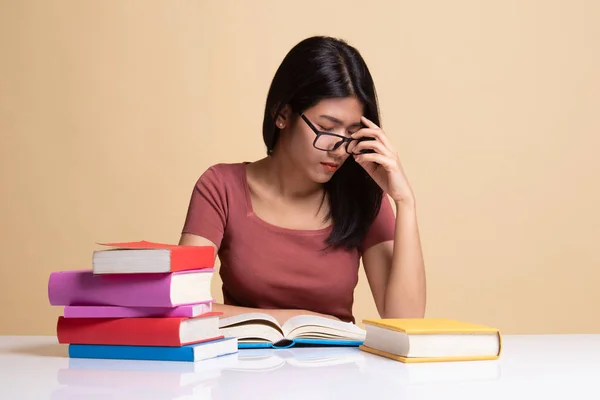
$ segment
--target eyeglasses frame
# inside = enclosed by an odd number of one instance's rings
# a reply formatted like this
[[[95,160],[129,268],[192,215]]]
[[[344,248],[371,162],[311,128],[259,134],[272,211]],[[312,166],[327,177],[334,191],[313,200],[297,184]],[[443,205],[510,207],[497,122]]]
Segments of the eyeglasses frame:
[[[348,146],[352,141],[356,140],[359,142],[366,140],[376,140],[373,138],[364,138],[356,139],[328,132],[318,130],[303,113],[299,113],[300,116],[307,124],[316,135],[316,136],[313,142],[313,147],[321,151],[334,151],[336,150],[345,143],[345,150],[347,154],[352,155],[357,153],[348,152]],[[333,148],[334,149],[328,150],[322,149],[317,147],[316,143],[321,135],[332,136],[340,139]],[[360,152],[361,154],[368,153],[373,153],[373,150],[367,149],[369,150],[363,150]]]

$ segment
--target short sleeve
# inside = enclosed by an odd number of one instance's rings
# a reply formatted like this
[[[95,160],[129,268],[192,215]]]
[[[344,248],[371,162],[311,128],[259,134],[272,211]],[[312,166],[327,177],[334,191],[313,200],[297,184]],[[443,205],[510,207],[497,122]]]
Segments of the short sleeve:
[[[192,192],[185,221],[182,232],[197,235],[205,238],[209,240],[219,247],[223,238],[227,219],[228,208],[226,187],[223,180],[213,166],[206,170],[197,181]]]
[[[390,240],[394,240],[395,228],[395,215],[388,196],[384,193],[379,212],[364,238],[358,249],[361,255],[372,246]]]

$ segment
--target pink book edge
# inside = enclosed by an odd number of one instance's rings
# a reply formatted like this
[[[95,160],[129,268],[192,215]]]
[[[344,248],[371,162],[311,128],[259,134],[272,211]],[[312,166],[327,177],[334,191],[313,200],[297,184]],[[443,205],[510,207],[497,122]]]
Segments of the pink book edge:
[[[190,317],[199,316],[206,313],[212,312],[212,305],[215,301],[214,299],[204,302],[178,306],[174,307],[132,307],[110,306],[65,306],[63,316],[66,318],[125,318],[158,317],[166,318],[171,317]],[[192,314],[195,306],[202,306],[196,315]]]
[[[214,273],[216,269],[212,268],[198,268],[200,269],[182,270],[178,271],[160,272],[130,272],[108,273],[98,273],[93,270],[86,270],[86,272],[91,272],[93,276],[114,276],[115,278],[126,277],[137,278],[141,276],[145,276],[149,277],[156,276],[160,276],[179,275],[197,273]],[[61,272],[66,272],[64,271],[58,271]]]

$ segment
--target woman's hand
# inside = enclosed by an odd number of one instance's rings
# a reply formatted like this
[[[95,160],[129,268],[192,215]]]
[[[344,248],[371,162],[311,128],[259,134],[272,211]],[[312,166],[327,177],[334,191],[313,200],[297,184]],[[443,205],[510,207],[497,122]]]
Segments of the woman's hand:
[[[361,121],[367,126],[352,134],[352,139],[359,139],[368,137],[376,139],[361,141],[356,144],[352,143],[349,148],[353,153],[358,153],[362,150],[373,150],[375,153],[368,153],[353,155],[356,162],[361,165],[380,187],[398,204],[414,205],[414,198],[412,190],[402,168],[397,152],[390,143],[385,133],[374,123],[363,116]]]

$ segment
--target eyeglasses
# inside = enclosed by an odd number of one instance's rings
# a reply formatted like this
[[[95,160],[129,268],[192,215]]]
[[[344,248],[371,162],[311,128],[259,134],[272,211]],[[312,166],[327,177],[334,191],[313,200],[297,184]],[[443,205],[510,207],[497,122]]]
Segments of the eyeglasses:
[[[370,150],[365,150],[357,152],[352,152],[349,148],[349,144],[356,139],[359,142],[363,140],[371,140],[374,138],[365,138],[357,139],[318,130],[302,112],[300,116],[314,132],[316,136],[313,142],[313,147],[319,150],[326,151],[335,151],[341,146],[345,144],[345,149],[347,153],[356,155],[367,152],[373,152]]]

